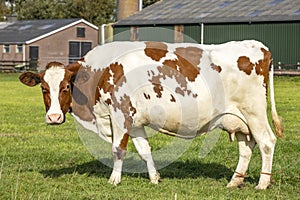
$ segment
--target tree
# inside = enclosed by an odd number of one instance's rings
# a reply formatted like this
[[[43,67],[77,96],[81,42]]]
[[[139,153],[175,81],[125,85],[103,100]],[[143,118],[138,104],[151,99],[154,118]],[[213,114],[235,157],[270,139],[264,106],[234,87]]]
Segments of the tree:
[[[18,15],[18,19],[37,19],[72,18],[82,18],[98,26],[102,24],[111,22],[115,20],[115,0],[16,0],[16,11]]]
[[[11,14],[12,14],[14,10],[13,4],[12,2],[14,1],[0,0],[0,21],[3,21],[4,20],[6,15]]]

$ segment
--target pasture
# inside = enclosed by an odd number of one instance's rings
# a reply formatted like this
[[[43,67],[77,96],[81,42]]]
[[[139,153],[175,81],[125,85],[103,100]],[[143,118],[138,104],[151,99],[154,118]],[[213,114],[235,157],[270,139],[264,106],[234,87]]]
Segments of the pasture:
[[[160,170],[162,182],[157,185],[149,184],[148,174],[128,173],[123,173],[122,182],[119,186],[114,186],[107,183],[111,169],[95,159],[86,149],[80,140],[74,124],[74,120],[68,113],[66,122],[60,126],[48,126],[44,123],[45,109],[43,103],[40,87],[29,88],[21,84],[18,80],[18,74],[0,74],[0,199],[180,199],[300,199],[300,77],[275,77],[275,94],[278,114],[283,118],[285,137],[277,142],[273,166],[274,181],[272,188],[265,191],[257,191],[253,189],[258,182],[261,166],[261,159],[259,151],[256,147],[249,166],[248,175],[245,181],[245,188],[227,189],[226,186],[234,171],[238,160],[238,151],[237,142],[230,143],[227,133],[223,132],[213,150],[204,158],[199,157],[200,148],[205,136],[195,139],[184,154],[170,165]],[[167,140],[166,136],[161,135],[158,139],[149,142],[154,148]],[[131,142],[129,148],[133,148]]]

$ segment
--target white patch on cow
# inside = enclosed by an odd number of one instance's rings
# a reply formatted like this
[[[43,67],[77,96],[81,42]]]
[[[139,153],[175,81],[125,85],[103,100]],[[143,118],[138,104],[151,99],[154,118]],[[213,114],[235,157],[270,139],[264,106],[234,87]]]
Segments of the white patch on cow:
[[[103,103],[103,101],[99,100],[102,102],[97,102],[95,106],[94,104],[94,113],[96,120],[97,132],[102,139],[106,141],[111,143],[112,141],[112,136],[111,121],[109,112],[107,108],[106,104]]]
[[[114,85],[113,76],[114,75],[111,69],[109,71],[110,76],[109,81],[108,79],[109,84]]]
[[[85,57],[85,66],[91,66],[93,71],[94,70],[98,70],[100,65],[101,67],[99,68],[104,68],[108,66],[113,63],[118,62],[120,63],[121,58],[130,54],[134,55],[132,56],[137,56],[138,51],[143,51],[145,47],[145,44],[140,42],[132,43],[134,42],[128,42],[124,41],[126,42],[118,42],[119,45],[116,46],[116,43],[108,43],[104,45],[98,46],[92,50],[87,53]],[[101,55],[105,54],[105,56]],[[101,59],[98,58],[101,57]],[[94,56],[97,55],[99,56]],[[141,64],[143,63],[138,63]],[[138,65],[133,65],[136,66]]]
[[[65,69],[61,67],[53,67],[47,70],[46,70],[45,74],[44,79],[47,83],[49,85],[50,93],[51,104],[49,109],[46,115],[47,116],[51,114],[59,114],[63,115],[63,113],[60,106],[59,97],[59,93],[60,89],[59,87],[61,82],[64,78],[65,74]]]

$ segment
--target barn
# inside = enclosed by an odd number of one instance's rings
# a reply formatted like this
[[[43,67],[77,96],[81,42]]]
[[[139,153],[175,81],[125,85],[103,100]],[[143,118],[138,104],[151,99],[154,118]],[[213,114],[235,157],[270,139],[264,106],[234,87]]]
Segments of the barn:
[[[44,68],[48,62],[56,60],[65,64],[68,64],[80,58],[93,48],[98,45],[98,27],[83,19],[47,19],[43,20],[12,20],[8,22],[0,22],[0,71],[11,71],[19,67],[35,70],[40,70]]]
[[[271,49],[273,55],[275,67],[280,68],[289,68],[300,69],[300,1],[296,0],[209,0],[164,0],[156,3],[114,24],[114,40],[138,40],[142,41],[146,40],[155,41],[178,42],[195,42],[205,44],[217,44],[233,40],[255,39],[261,41]]]

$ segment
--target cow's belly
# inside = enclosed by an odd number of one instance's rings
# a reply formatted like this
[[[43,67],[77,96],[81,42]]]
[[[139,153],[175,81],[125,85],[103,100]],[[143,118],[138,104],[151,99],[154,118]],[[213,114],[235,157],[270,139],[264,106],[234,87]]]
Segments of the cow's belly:
[[[168,91],[163,91],[161,98],[157,98],[155,93],[152,92],[154,88],[150,87],[146,91],[144,87],[143,92],[138,92],[133,96],[136,101],[137,112],[134,118],[134,126],[149,126],[158,131],[171,135],[182,137],[194,137],[199,134],[207,131],[210,121],[219,113],[212,105],[214,104],[211,96],[202,91],[202,97],[194,96],[192,94],[183,96],[174,92]],[[146,98],[144,98],[144,93],[146,93]]]

